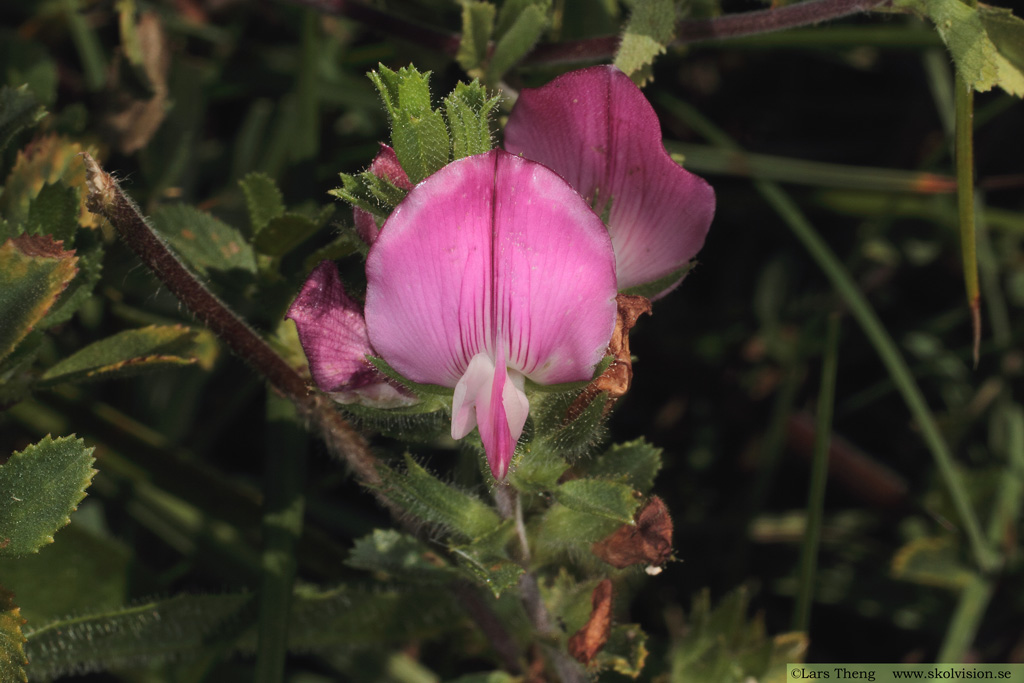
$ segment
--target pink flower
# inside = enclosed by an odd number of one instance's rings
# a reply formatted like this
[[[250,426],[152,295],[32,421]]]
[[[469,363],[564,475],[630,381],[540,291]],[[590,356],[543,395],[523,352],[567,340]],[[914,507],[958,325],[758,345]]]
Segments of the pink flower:
[[[345,293],[333,263],[325,260],[313,270],[287,314],[296,324],[300,340],[308,360],[312,376],[318,387],[337,401],[344,404],[357,403],[380,407],[396,407],[415,403],[416,399],[390,381],[366,360],[366,356],[373,354],[363,317],[357,305]]]
[[[366,324],[370,343],[395,370],[414,382],[453,387],[452,436],[458,440],[478,426],[493,475],[503,479],[529,412],[524,380],[545,384],[590,380],[608,345],[616,317],[614,256],[606,229],[584,200],[553,172],[539,164],[496,150],[453,162],[416,186],[390,216],[370,250],[367,262]]]
[[[614,246],[619,290],[623,290],[656,282],[654,298],[661,297],[680,283],[688,263],[702,247],[714,213],[715,201],[713,190],[705,181],[678,166],[664,150],[658,117],[637,86],[614,66],[599,66],[566,73],[541,88],[522,91],[505,128],[505,149],[544,164],[562,176],[601,213],[608,209],[607,225]]]
[[[380,144],[380,149],[370,166],[369,171],[378,177],[389,181],[397,187],[404,190],[410,190],[413,186],[407,174],[401,165],[393,148],[384,144]],[[370,212],[355,206],[353,212],[355,227],[360,238],[368,245],[372,245],[379,233],[379,229],[375,217]]]

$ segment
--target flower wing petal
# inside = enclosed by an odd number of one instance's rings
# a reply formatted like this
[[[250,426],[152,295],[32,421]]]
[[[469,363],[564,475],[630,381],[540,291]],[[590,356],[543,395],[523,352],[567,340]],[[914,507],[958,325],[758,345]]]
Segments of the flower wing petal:
[[[366,355],[374,353],[370,345],[365,322],[357,304],[346,295],[334,264],[324,260],[313,270],[296,299],[288,310],[287,317],[294,321],[315,383],[341,403],[363,402],[383,406],[393,406],[409,404],[415,400],[389,383],[385,377],[366,361]]]
[[[713,190],[704,180],[675,164],[664,148],[657,116],[637,86],[613,66],[599,66],[567,73],[541,88],[523,90],[505,129],[505,149],[545,164],[561,175],[600,211],[611,201],[608,226],[614,244],[619,289],[625,289],[660,279],[682,268],[701,249],[714,213],[715,200]]]

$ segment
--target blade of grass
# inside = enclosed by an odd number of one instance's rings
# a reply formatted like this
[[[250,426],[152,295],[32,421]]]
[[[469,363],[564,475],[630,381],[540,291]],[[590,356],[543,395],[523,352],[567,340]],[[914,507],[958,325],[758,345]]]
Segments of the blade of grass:
[[[955,150],[958,208],[964,276],[967,298],[971,313],[973,338],[973,361],[976,369],[979,360],[981,333],[980,297],[975,229],[974,196],[973,119],[973,89],[958,72],[955,78],[956,125],[955,130]]]
[[[266,445],[265,498],[263,525],[262,575],[259,599],[258,640],[255,683],[275,683],[284,679],[290,607],[297,567],[295,549],[302,529],[304,509],[303,495],[307,438],[306,431],[298,424],[295,406],[289,401],[268,391],[267,402],[267,427],[269,433]]]
[[[1005,475],[1001,477],[995,505],[987,529],[988,538],[993,547],[1004,545],[1008,535],[1014,534],[1024,503],[1024,411],[1019,404],[1012,403],[1005,396],[992,419],[1002,421],[1005,433],[1007,462]],[[962,662],[976,637],[979,626],[993,594],[995,581],[991,577],[976,573],[962,590],[937,658],[939,662]]]
[[[80,0],[64,0],[63,5],[71,37],[79,56],[87,88],[94,92],[103,88],[106,80],[107,67],[100,42],[95,33],[80,13]]]
[[[801,160],[771,155],[756,154],[713,146],[666,141],[665,146],[671,154],[684,156],[686,168],[694,172],[714,173],[825,187],[835,187],[853,190],[868,190],[927,194],[956,192],[956,181],[953,177],[923,172],[843,165]]]
[[[815,440],[807,509],[807,523],[801,548],[799,586],[792,622],[794,631],[809,633],[810,619],[824,511],[824,503],[828,472],[828,457],[830,449],[837,369],[840,322],[840,314],[834,313],[828,319],[821,380],[817,407]]]
[[[970,545],[975,562],[983,572],[993,570],[999,563],[982,534],[978,519],[957,471],[954,458],[938,427],[936,420],[899,349],[846,269],[796,205],[776,183],[755,179],[755,188],[782,219],[826,275],[860,326],[888,371],[910,411],[949,491]],[[656,98],[660,104],[687,123],[694,130],[719,146],[736,151],[738,147],[728,136],[689,105],[665,93]]]

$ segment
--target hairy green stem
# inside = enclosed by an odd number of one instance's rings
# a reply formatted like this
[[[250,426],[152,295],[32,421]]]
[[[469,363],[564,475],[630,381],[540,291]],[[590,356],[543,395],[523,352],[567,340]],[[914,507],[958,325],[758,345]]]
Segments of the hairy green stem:
[[[937,422],[898,347],[845,267],[791,199],[776,183],[755,179],[755,188],[777,213],[819,266],[842,298],[885,366],[914,419],[948,489],[978,567],[983,572],[989,572],[997,568],[1000,562],[986,541],[949,447],[939,429]],[[688,105],[665,94],[658,100],[667,108],[688,122],[693,128],[713,142],[727,149],[738,150],[738,146],[723,132]]]
[[[824,511],[824,505],[828,471],[828,459],[831,440],[838,359],[840,320],[839,314],[831,314],[828,321],[817,409],[814,448],[807,508],[806,527],[801,549],[799,587],[792,623],[794,630],[807,633],[809,628]]]
[[[87,203],[89,210],[108,219],[125,242],[140,259],[196,317],[228,345],[230,349],[266,378],[273,388],[295,404],[301,416],[315,425],[323,435],[330,449],[352,467],[363,483],[372,487],[380,501],[390,508],[393,504],[379,489],[382,481],[376,466],[376,460],[364,438],[335,410],[326,397],[311,392],[305,380],[261,337],[232,311],[187,268],[143,217],[139,209],[124,193],[113,177],[106,173],[89,154],[84,154],[89,194]]]

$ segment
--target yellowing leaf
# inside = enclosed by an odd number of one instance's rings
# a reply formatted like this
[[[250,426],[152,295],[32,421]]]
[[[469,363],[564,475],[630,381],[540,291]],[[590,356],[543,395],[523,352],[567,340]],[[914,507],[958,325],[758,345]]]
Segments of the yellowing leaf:
[[[65,251],[61,242],[46,236],[19,236],[0,245],[0,359],[5,358],[48,312],[60,294],[77,273],[77,258],[72,251]]]
[[[21,617],[19,608],[14,602],[14,595],[0,586],[0,680],[13,682],[28,680],[23,667],[27,664],[23,648],[23,644],[26,640],[21,628],[25,620]]]
[[[0,210],[12,224],[27,221],[32,200],[37,197],[45,185],[56,183],[61,180],[68,186],[77,189],[79,196],[78,222],[82,227],[95,228],[101,224],[101,218],[85,209],[85,167],[80,155],[84,152],[97,155],[95,148],[71,141],[65,137],[51,134],[35,140],[19,152],[14,165],[5,182],[5,189],[0,198]]]
[[[676,20],[676,14],[673,0],[637,0],[623,35],[614,63],[623,72],[637,80],[636,74],[644,73],[645,68],[652,64],[656,56],[662,54],[673,39]]]

